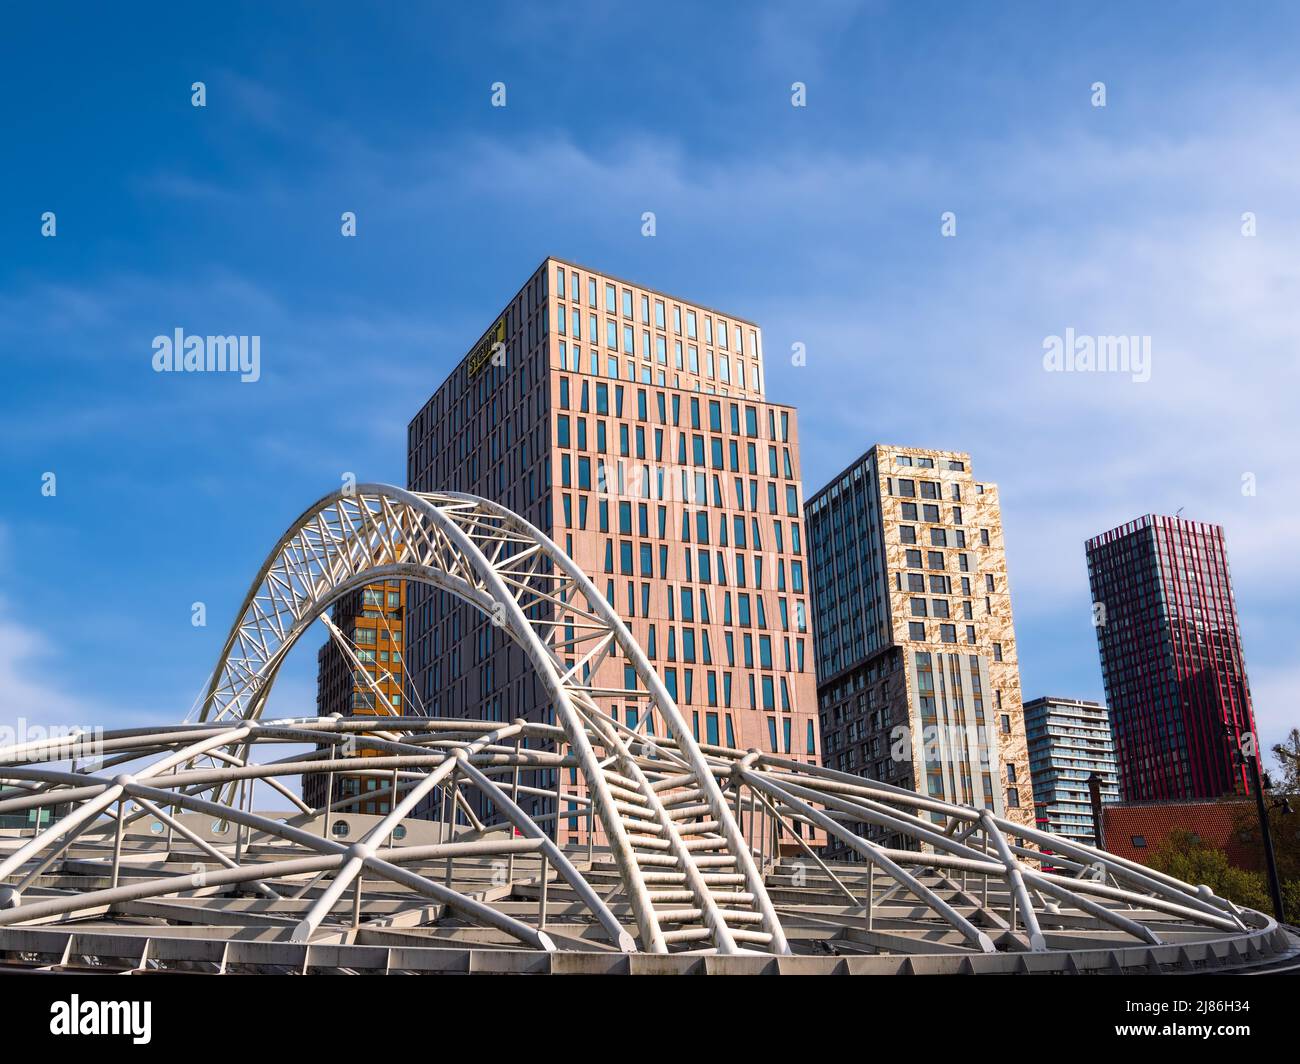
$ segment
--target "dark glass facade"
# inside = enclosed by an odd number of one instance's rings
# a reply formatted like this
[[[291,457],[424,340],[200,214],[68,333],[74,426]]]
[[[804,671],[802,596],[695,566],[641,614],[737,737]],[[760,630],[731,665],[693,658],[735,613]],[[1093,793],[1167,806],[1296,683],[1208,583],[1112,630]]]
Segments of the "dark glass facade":
[[[1128,801],[1217,797],[1247,791],[1247,771],[1235,753],[1248,738],[1254,743],[1254,723],[1222,527],[1175,517],[1148,515],[1089,540],[1086,547],[1101,665],[1112,719],[1123,798]]]

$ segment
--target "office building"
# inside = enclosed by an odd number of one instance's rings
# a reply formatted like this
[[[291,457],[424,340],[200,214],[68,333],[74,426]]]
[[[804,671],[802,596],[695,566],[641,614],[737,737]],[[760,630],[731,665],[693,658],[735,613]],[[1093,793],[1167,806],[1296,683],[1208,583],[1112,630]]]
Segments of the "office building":
[[[1103,803],[1119,801],[1116,761],[1107,708],[1098,702],[1054,697],[1041,697],[1024,703],[1025,724],[1038,828],[1079,843],[1095,846],[1097,837],[1088,779],[1095,773],[1100,779],[1100,798]]]
[[[547,258],[490,322],[489,327],[409,423],[408,486],[416,491],[464,491],[500,502],[542,530],[578,563],[623,618],[703,743],[774,751],[808,763],[818,759],[814,676],[808,627],[797,423],[794,410],[765,399],[761,330],[751,321],[558,259]],[[523,653],[490,620],[441,591],[412,586],[408,662],[414,690],[430,715],[498,719],[548,720],[549,706]],[[545,818],[555,785],[583,794],[577,773],[557,782],[552,769],[525,774],[526,812]],[[594,681],[605,690],[624,689],[622,661],[604,661]],[[577,840],[585,828],[585,817],[565,816],[560,841]],[[635,726],[637,707],[610,696],[609,710]]]
[[[1121,794],[1126,801],[1205,798],[1248,793],[1248,771],[1239,754],[1245,741],[1255,742],[1254,722],[1222,527],[1175,517],[1146,515],[1087,541],[1086,549],[1096,631],[1119,768]]]
[[[1034,813],[997,485],[975,479],[967,453],[877,445],[816,493],[806,507],[812,578],[818,690],[825,766],[945,799],[987,808],[1018,823],[1033,825]],[[848,858],[832,844],[831,855]]]
[[[321,716],[392,716],[407,713],[403,641],[406,599],[406,582],[391,580],[361,587],[345,596],[334,606],[330,618],[350,646],[346,651],[331,637],[318,650],[317,713]],[[332,804],[350,812],[387,813],[390,807],[386,798],[348,803],[348,799],[381,786],[376,777],[364,780],[337,773],[331,791]],[[328,783],[324,773],[303,776],[304,797],[311,805],[324,805]],[[360,756],[373,756],[371,751],[362,751]]]

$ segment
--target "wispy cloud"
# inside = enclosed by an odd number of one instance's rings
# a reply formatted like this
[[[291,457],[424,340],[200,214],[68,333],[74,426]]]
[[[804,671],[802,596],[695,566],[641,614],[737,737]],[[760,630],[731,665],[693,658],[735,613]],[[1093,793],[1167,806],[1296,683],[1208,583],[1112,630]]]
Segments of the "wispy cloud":
[[[16,729],[21,721],[28,726],[93,729],[119,727],[143,723],[160,723],[168,719],[180,719],[183,713],[171,718],[141,712],[137,706],[124,706],[103,702],[70,689],[58,680],[60,661],[67,650],[31,626],[30,621],[19,619],[9,605],[0,600],[0,723]]]

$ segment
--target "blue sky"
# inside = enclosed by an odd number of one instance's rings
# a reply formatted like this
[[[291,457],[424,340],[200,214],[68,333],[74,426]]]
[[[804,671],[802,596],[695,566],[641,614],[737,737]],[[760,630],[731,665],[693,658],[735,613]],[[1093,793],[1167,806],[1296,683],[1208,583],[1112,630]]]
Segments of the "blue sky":
[[[0,716],[79,723],[174,719],[189,710],[253,573],[288,522],[343,475],[404,483],[404,424],[543,256],[553,253],[753,318],[765,328],[769,397],[800,407],[805,488],[813,490],[876,441],[971,451],[977,476],[1000,482],[1025,692],[1101,697],[1082,541],[1144,512],[1174,512],[1226,525],[1257,713],[1266,742],[1300,722],[1294,546],[1300,515],[1297,343],[1300,339],[1300,98],[1294,61],[1300,12],[1288,5],[964,4],[605,5],[280,5],[133,5],[130,16],[57,4],[8,8],[0,56],[0,357],[5,373],[0,444]],[[262,336],[260,382],[152,373],[151,338],[176,329]],[[1152,378],[1043,372],[1043,339],[1065,333],[1151,336]],[[272,700],[273,713],[314,709],[314,644],[300,648]],[[357,212],[358,238],[339,236],[341,212]],[[790,106],[792,82],[807,83],[807,108]],[[190,625],[192,602],[207,603],[208,627]],[[57,213],[57,237],[41,237],[42,212]],[[207,107],[190,106],[192,82],[207,84]],[[507,107],[489,106],[494,81],[507,84]],[[940,236],[942,212],[956,212],[957,236]],[[1093,82],[1106,83],[1107,107],[1090,105]],[[657,213],[657,236],[640,235],[645,210]],[[57,473],[58,495],[40,495],[44,472]],[[807,365],[790,364],[793,343],[806,345]]]

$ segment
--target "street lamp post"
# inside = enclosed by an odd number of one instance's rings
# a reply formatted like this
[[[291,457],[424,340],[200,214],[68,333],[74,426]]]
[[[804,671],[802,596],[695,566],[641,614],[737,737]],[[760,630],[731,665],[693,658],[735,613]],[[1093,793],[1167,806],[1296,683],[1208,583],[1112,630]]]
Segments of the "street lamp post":
[[[1245,755],[1250,771],[1261,829],[1270,890],[1276,919],[1280,923],[1285,923],[1285,912],[1272,838],[1264,785],[1259,768],[1258,753],[1253,751]]]

